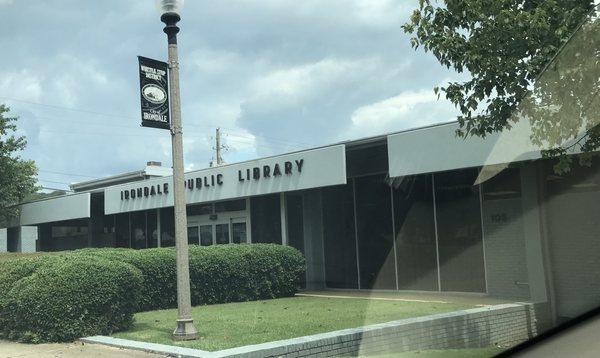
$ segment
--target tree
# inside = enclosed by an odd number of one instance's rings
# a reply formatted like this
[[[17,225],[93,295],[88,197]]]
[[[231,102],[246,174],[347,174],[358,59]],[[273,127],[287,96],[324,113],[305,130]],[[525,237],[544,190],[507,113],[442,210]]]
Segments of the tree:
[[[9,108],[4,105],[0,105],[0,227],[14,218],[17,213],[17,209],[14,205],[19,203],[27,196],[36,191],[36,181],[37,169],[33,161],[23,159],[17,154],[26,147],[27,142],[24,136],[15,136],[17,118],[4,116],[9,112]]]
[[[580,163],[590,165],[592,153],[600,147],[600,121],[598,109],[600,81],[600,28],[592,0],[444,0],[442,6],[429,0],[420,0],[419,7],[403,27],[405,32],[413,35],[411,42],[413,48],[423,47],[425,51],[431,51],[441,64],[458,72],[468,72],[472,78],[463,82],[452,82],[443,87],[434,88],[435,94],[442,94],[460,110],[458,135],[463,137],[471,135],[484,137],[488,134],[509,128],[520,120],[529,120],[531,131],[530,140],[541,149],[544,157],[559,157],[555,170],[562,173],[568,170],[572,159],[568,154],[579,153]]]

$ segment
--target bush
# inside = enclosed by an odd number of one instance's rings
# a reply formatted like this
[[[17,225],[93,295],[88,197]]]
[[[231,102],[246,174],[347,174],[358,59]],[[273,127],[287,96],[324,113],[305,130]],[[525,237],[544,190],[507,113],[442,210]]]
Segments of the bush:
[[[133,312],[176,307],[177,299],[176,258],[175,248],[160,248],[140,250],[108,248],[104,249],[86,249],[45,255],[40,257],[14,260],[0,266],[0,333],[10,339],[33,342],[66,341],[88,335],[105,334],[130,327]],[[299,281],[305,270],[305,261],[300,252],[293,248],[274,244],[254,244],[250,245],[221,245],[206,247],[190,246],[190,267],[191,297],[193,305],[233,302],[292,296],[298,289]]]
[[[285,246],[270,244],[254,244],[250,245],[222,245],[206,247],[190,246],[190,270],[192,305],[233,302],[292,296],[298,289],[299,281],[305,271],[305,261],[300,252],[293,248]]]
[[[73,254],[55,256],[43,261],[32,274],[17,281],[6,295],[0,313],[0,330],[7,339],[29,342],[68,341],[84,336],[103,334],[109,334],[115,331],[129,328],[133,320],[133,314],[136,310],[140,296],[142,281],[140,271],[128,264],[101,258]]]

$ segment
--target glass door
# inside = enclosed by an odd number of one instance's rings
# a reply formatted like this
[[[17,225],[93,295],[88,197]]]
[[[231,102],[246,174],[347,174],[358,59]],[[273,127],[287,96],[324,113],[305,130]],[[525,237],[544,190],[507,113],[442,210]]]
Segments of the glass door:
[[[203,246],[209,246],[213,244],[214,243],[213,236],[213,225],[209,224],[205,224],[207,225],[201,225],[199,226],[200,238],[200,245]]]
[[[231,238],[232,238],[231,242],[236,244],[247,243],[247,229],[246,218],[235,218],[231,220]]]
[[[215,240],[216,244],[228,244],[230,241],[229,233],[230,233],[229,227],[229,223],[216,223],[218,224],[214,224],[215,228]]]
[[[199,243],[199,235],[198,226],[190,226],[187,228],[188,240],[188,244],[191,245],[191,244],[198,245]]]

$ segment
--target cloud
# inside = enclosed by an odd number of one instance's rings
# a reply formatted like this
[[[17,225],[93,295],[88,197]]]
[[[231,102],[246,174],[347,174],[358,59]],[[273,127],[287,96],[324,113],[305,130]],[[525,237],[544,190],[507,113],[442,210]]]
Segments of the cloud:
[[[352,125],[345,134],[350,138],[354,138],[380,134],[396,130],[405,129],[435,123],[450,121],[455,119],[456,111],[451,105],[443,100],[438,100],[432,89],[423,89],[415,91],[405,91],[396,96],[379,101],[359,108],[355,110],[351,117]]]
[[[454,110],[442,101],[427,101],[430,88],[455,75],[438,64],[433,56],[414,51],[400,26],[419,3],[400,0],[305,0],[224,0],[207,2],[188,1],[183,11],[179,39],[182,106],[186,168],[202,169],[214,156],[214,130],[220,126],[227,149],[224,154],[227,163],[321,145],[370,133],[375,134],[450,119]],[[29,145],[23,156],[34,160],[42,170],[99,176],[138,170],[149,160],[161,161],[166,167],[172,163],[169,132],[140,127],[137,55],[166,60],[166,39],[155,6],[146,0],[129,1],[111,0],[102,1],[54,0],[9,1],[0,0],[0,4],[12,4],[2,8],[3,20],[0,24],[0,96],[23,100],[9,102],[14,115],[20,115],[19,130],[27,135]],[[77,177],[46,175],[42,179],[68,182],[82,179]]]

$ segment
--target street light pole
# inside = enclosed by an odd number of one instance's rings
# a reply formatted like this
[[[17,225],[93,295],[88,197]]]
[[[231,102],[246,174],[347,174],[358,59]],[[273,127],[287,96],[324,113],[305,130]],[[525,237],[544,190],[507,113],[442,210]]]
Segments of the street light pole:
[[[177,34],[179,30],[177,23],[180,19],[177,9],[177,1],[162,0],[162,6],[164,11],[160,20],[166,24],[164,31],[167,35],[168,41],[168,53],[172,125],[171,129],[172,143],[174,203],[177,276],[177,291],[178,313],[177,325],[173,333],[173,340],[192,340],[198,338],[198,333],[193,323],[191,312],[191,302],[189,268],[186,206],[184,186],[183,150],[179,79],[179,70],[177,46]]]

